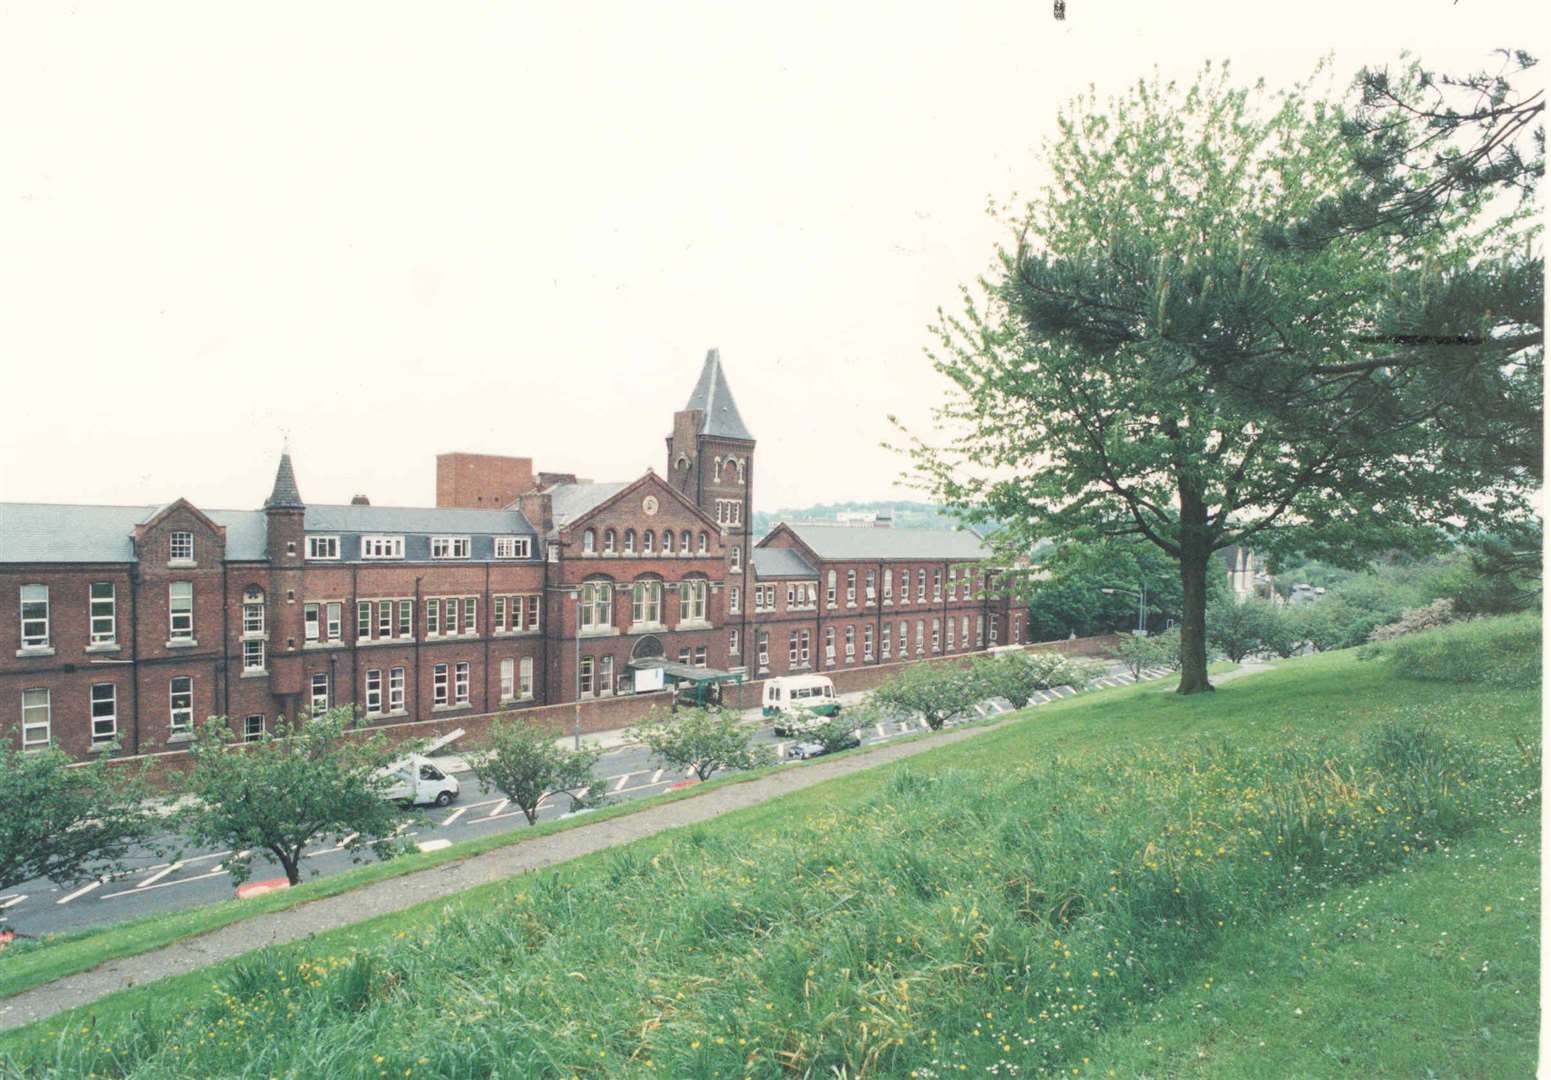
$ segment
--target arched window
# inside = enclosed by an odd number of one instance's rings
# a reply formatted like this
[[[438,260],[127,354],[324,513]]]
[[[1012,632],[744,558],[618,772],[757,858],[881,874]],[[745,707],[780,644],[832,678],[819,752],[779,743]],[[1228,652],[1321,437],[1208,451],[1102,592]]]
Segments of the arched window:
[[[616,543],[616,534],[614,529],[610,528],[605,530],[603,541],[603,552],[606,554],[614,554]]]
[[[594,530],[588,529],[584,531],[582,539],[582,550],[584,555],[590,555],[595,553],[596,537]]]
[[[662,554],[669,555],[673,553],[673,534],[671,530],[664,530],[662,537]]]
[[[650,555],[654,552],[655,534],[650,530],[643,530],[642,537],[642,551],[643,555]]]
[[[685,471],[689,468],[689,460],[687,456],[681,453],[676,460],[675,464],[676,470]]]
[[[635,533],[633,529],[626,529],[624,533],[623,548],[623,552],[628,555],[635,554]]]
[[[737,470],[738,482],[742,484],[746,483],[746,459],[739,459],[737,463]]]
[[[713,462],[713,468],[711,474],[713,479],[719,479],[721,474],[722,464],[722,460],[719,455],[714,457]]]
[[[698,554],[706,554],[708,551],[708,534],[704,531],[699,532]]]
[[[680,620],[701,621],[706,620],[707,610],[708,580],[701,578],[683,580],[680,585]]]
[[[730,568],[735,571],[741,569],[741,546],[734,546],[731,551],[730,562]]]
[[[634,583],[632,587],[632,624],[637,625],[660,625],[662,610],[662,582],[657,580],[642,580]]]
[[[579,596],[578,622],[579,630],[583,631],[603,629],[612,625],[612,583],[605,580],[583,582]]]
[[[681,553],[688,556],[692,550],[692,538],[690,530],[684,530],[681,535]]]

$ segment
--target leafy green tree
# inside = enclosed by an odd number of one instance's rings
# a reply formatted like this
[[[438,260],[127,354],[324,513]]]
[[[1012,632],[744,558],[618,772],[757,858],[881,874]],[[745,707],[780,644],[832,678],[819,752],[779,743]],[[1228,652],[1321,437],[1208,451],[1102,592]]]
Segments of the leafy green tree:
[[[1338,111],[1299,88],[1269,97],[1210,70],[1190,88],[1146,82],[1104,110],[1090,97],[1060,115],[1060,136],[1045,148],[1053,179],[1020,216],[979,296],[966,290],[963,312],[940,319],[935,364],[954,386],[940,414],[946,445],[916,444],[916,464],[927,487],[972,518],[1004,521],[996,541],[1009,558],[1044,537],[1089,542],[1109,537],[1143,537],[1178,562],[1182,597],[1182,694],[1212,689],[1206,673],[1206,609],[1213,552],[1237,544],[1272,552],[1305,550],[1334,561],[1356,562],[1378,551],[1438,544],[1437,526],[1479,519],[1488,482],[1471,463],[1455,460],[1430,410],[1411,393],[1411,380],[1370,363],[1389,349],[1365,338],[1387,302],[1396,271],[1390,248],[1362,237],[1336,237],[1310,251],[1261,243],[1268,226],[1309,216],[1316,205],[1354,180],[1353,148],[1340,129]],[[1493,489],[1498,501],[1523,500]]]
[[[1059,640],[1073,633],[1081,636],[1136,628],[1139,607],[1135,594],[1139,588],[1146,588],[1146,628],[1162,629],[1168,621],[1182,618],[1182,592],[1177,563],[1151,543],[1112,539],[1089,544],[1067,543],[1056,545],[1037,559],[1038,573],[1027,580],[1029,640]],[[1225,574],[1211,573],[1208,578],[1209,596],[1225,589]]]
[[[691,770],[700,781],[705,781],[717,770],[757,768],[774,762],[774,750],[769,745],[755,745],[754,740],[760,729],[758,724],[745,721],[737,710],[718,707],[681,709],[672,717],[653,720],[630,730],[629,735],[633,740],[646,745],[657,759],[669,768]]]
[[[188,836],[196,842],[230,848],[235,853],[226,864],[234,883],[249,878],[253,853],[267,853],[280,864],[292,886],[300,883],[303,851],[320,837],[337,835],[354,860],[368,852],[379,858],[389,858],[400,849],[391,838],[408,815],[384,795],[394,782],[385,769],[406,751],[392,746],[382,733],[352,734],[359,723],[349,707],[326,711],[294,725],[281,718],[272,731],[254,742],[238,742],[228,721],[216,716],[199,729],[191,746],[194,765],[187,784],[191,802],[179,816]]]
[[[802,741],[817,742],[823,746],[826,754],[849,748],[859,729],[878,722],[881,718],[881,711],[870,702],[821,719],[818,724],[803,731]]]
[[[1212,605],[1208,611],[1207,627],[1209,644],[1236,663],[1257,652],[1272,651],[1288,656],[1292,650],[1292,642],[1281,612],[1273,602],[1256,598],[1248,598],[1240,602],[1226,596]]]
[[[149,840],[159,819],[147,809],[144,776],[111,764],[103,754],[84,765],[72,766],[71,757],[55,747],[21,752],[8,740],[0,741],[0,892],[37,877],[63,885],[122,871],[128,856]]]
[[[1085,664],[1054,652],[1016,652],[997,656],[980,658],[973,662],[972,675],[978,701],[992,697],[1003,697],[1016,708],[1024,708],[1037,691],[1064,685],[1079,691],[1087,686],[1092,676]]]
[[[957,718],[971,711],[974,705],[985,697],[974,668],[956,663],[908,665],[890,676],[872,695],[872,702],[888,710],[909,715],[920,715],[931,730],[940,730],[948,720]]]
[[[1175,628],[1161,633],[1141,636],[1135,635],[1124,635],[1114,650],[1114,654],[1124,663],[1134,679],[1139,680],[1146,671],[1160,667],[1170,670],[1179,670],[1181,663],[1180,632]]]
[[[562,794],[568,798],[573,810],[596,804],[604,794],[606,783],[594,777],[593,770],[603,751],[597,749],[569,750],[558,744],[552,732],[519,719],[507,721],[497,719],[491,723],[485,739],[464,756],[469,767],[484,786],[498,790],[523,812],[530,825],[535,823],[539,805],[546,796]]]

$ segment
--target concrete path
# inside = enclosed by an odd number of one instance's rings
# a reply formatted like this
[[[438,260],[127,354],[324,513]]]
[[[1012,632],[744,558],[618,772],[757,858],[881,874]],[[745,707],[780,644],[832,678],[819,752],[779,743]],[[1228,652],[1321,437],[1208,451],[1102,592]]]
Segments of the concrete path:
[[[777,771],[754,780],[722,787],[698,796],[517,843],[459,861],[389,879],[283,910],[251,917],[205,934],[71,975],[0,1001],[0,1031],[13,1029],[137,985],[188,972],[267,946],[286,943],[527,872],[676,828],[702,822],[726,812],[752,806],[781,795],[969,739],[1001,726],[989,725],[948,730],[928,739],[884,745],[848,757]],[[1217,682],[1263,670],[1270,665],[1250,665],[1217,677]]]

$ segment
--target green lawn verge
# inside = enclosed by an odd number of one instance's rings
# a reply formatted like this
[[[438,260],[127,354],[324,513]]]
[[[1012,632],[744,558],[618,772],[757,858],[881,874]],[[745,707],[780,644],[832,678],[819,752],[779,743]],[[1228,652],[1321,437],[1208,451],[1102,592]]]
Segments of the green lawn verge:
[[[980,738],[806,790],[709,822],[118,995],[0,1040],[5,1067],[20,1075],[448,1075],[769,1075],[784,1071],[937,1077],[1016,1064],[1023,1074],[1080,1070],[1146,1006],[1211,973],[1241,935],[1259,933],[1306,902],[1434,859],[1477,829],[1530,819],[1539,700],[1535,691],[1399,682],[1381,668],[1336,655],[1299,661],[1200,698],[1179,699],[1162,687],[1136,687],[1043,707]],[[1421,726],[1455,733],[1452,741],[1416,734]]]

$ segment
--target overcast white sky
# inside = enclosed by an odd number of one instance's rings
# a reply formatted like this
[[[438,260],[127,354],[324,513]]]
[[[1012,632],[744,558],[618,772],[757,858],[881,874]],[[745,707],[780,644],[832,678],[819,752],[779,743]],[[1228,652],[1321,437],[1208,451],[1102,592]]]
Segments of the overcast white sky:
[[[985,206],[1036,186],[1038,142],[1052,132],[1057,106],[1090,84],[1117,91],[1153,69],[1187,78],[1209,57],[1279,85],[1304,77],[1329,52],[1342,75],[1410,49],[1438,69],[1476,68],[1497,45],[1546,53],[1543,4],[1437,2],[1255,4],[1068,1],[1067,21],[1053,21],[1050,0],[957,5],[653,4],[45,4],[0,7],[0,500],[155,503],[183,495],[209,507],[258,507],[287,430],[305,499],[427,505],[434,496],[434,454],[452,449],[533,456],[537,467],[608,479],[663,468],[663,441],[711,346],[719,346],[742,414],[759,441],[754,491],[758,508],[907,494],[893,485],[904,463],[883,448],[889,412],[924,430],[941,383],[923,354],[934,312],[987,266],[998,231]]]

